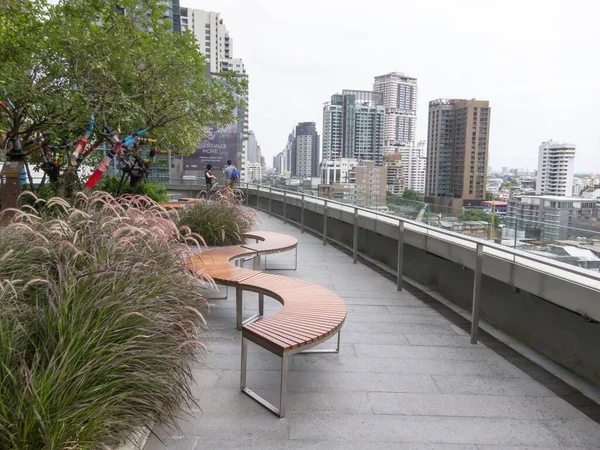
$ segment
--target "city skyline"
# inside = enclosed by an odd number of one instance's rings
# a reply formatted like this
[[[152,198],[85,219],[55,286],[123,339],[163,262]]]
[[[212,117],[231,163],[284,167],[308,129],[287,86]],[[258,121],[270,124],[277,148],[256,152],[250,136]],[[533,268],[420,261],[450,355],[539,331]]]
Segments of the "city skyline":
[[[600,134],[596,125],[600,117],[596,104],[600,97],[600,88],[594,76],[599,65],[593,57],[594,43],[600,41],[600,32],[592,20],[600,6],[591,1],[573,1],[568,9],[560,8],[560,1],[520,2],[509,0],[500,3],[468,1],[447,2],[434,1],[399,4],[375,0],[366,5],[356,1],[307,2],[291,15],[288,4],[273,1],[243,2],[232,0],[187,0],[184,5],[221,12],[236,39],[236,53],[244,55],[244,61],[250,75],[251,125],[259,137],[268,160],[280,151],[290,129],[299,121],[316,121],[318,130],[322,131],[322,105],[332,94],[346,86],[356,89],[372,90],[374,76],[396,71],[415,77],[419,81],[417,140],[426,138],[428,102],[437,98],[484,98],[494,105],[494,126],[490,138],[489,165],[536,168],[539,142],[550,139],[578,144],[575,172],[600,171]],[[554,33],[547,30],[564,29],[566,23],[577,28],[577,33]],[[397,17],[411,17],[402,21],[402,34],[397,33]],[[279,108],[283,98],[287,108]]]

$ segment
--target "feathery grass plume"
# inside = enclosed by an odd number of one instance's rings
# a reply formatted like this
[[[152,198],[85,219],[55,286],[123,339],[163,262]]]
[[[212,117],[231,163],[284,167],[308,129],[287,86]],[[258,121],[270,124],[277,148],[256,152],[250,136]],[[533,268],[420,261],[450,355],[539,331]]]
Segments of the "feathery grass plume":
[[[151,200],[138,196],[126,196],[116,199],[104,193],[95,192],[89,197],[79,195],[73,207],[58,199],[38,200],[35,209],[16,213],[12,223],[0,230],[0,449],[89,449],[115,446],[139,426],[151,426],[156,422],[172,427],[181,407],[194,402],[190,387],[192,379],[191,365],[198,357],[203,346],[204,321],[200,311],[206,303],[199,290],[210,282],[187,271],[184,259],[190,251],[186,243],[202,241],[187,229],[180,230],[165,211]]]
[[[200,235],[207,246],[215,246],[234,245],[242,243],[242,235],[256,228],[258,220],[256,213],[252,210],[242,207],[242,198],[235,194],[227,196],[217,193],[209,200],[191,203],[179,212],[178,226],[187,227],[194,233]]]

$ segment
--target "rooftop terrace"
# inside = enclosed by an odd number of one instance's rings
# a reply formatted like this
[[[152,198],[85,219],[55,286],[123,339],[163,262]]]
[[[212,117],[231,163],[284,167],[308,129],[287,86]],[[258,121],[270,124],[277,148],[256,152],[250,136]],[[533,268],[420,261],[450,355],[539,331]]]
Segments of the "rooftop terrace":
[[[206,343],[208,350],[202,365],[195,367],[197,408],[183,412],[179,430],[154,430],[163,442],[155,437],[148,439],[145,450],[240,449],[404,449],[490,450],[495,449],[600,449],[600,416],[595,416],[597,405],[483,332],[478,345],[469,344],[468,321],[413,287],[398,293],[393,281],[362,264],[353,264],[352,257],[291,225],[260,212],[261,229],[289,234],[298,238],[298,271],[278,270],[277,273],[317,283],[338,293],[348,304],[348,316],[341,334],[340,354],[298,355],[293,357],[288,388],[290,393],[287,417],[280,419],[239,391],[241,335],[235,328],[235,293],[230,288],[228,300],[214,300],[207,319],[211,330]],[[277,402],[280,359],[250,343],[248,383],[267,399]],[[268,257],[267,264],[282,267],[293,263],[293,252]],[[245,317],[256,312],[256,302],[248,300],[255,294],[245,293]],[[265,299],[265,314],[273,313],[281,307],[275,300]],[[322,345],[334,346],[333,340]]]

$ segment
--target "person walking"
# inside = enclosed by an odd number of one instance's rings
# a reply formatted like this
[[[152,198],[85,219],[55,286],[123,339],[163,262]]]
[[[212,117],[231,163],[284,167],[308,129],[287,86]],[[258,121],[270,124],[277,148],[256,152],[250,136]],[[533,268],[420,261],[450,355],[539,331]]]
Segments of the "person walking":
[[[206,190],[207,196],[207,200],[210,198],[213,186],[214,183],[215,185],[216,176],[211,173],[212,166],[213,165],[209,164],[206,166],[205,173]]]
[[[226,188],[231,191],[233,190],[235,181],[239,178],[239,174],[237,170],[233,165],[231,160],[228,160],[226,166],[223,170],[225,176],[225,180]]]

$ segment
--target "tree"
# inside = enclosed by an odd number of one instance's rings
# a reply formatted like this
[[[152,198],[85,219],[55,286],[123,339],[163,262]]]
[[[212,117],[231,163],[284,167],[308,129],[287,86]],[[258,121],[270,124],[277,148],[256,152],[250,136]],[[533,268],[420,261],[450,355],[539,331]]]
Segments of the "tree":
[[[415,190],[409,189],[405,189],[402,198],[406,200],[416,201],[423,202],[424,200],[424,194]]]
[[[497,200],[498,197],[494,194],[490,192],[486,192],[486,201],[492,201]]]
[[[490,222],[490,215],[481,209],[476,208],[472,208],[464,211],[459,217],[460,220],[467,221],[483,221]]]
[[[173,33],[170,21],[164,18],[166,3],[160,0],[62,0],[56,5],[50,5],[44,0],[14,0],[0,11],[0,65],[2,72],[1,82],[14,106],[5,108],[0,115],[0,130],[5,130],[9,140],[25,142],[45,131],[44,142],[59,144],[79,139],[92,115],[96,117],[96,134],[106,125],[126,133],[146,128],[161,146],[182,154],[191,153],[202,138],[204,126],[223,126],[234,121],[233,110],[247,93],[247,81],[228,74],[209,78],[205,68],[205,57],[198,52],[197,42],[191,33]]]

